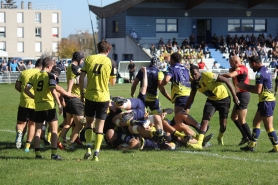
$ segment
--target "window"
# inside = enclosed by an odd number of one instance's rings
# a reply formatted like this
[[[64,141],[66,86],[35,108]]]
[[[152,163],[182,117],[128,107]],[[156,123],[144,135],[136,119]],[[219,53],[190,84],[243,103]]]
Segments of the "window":
[[[240,31],[240,20],[238,19],[231,19],[229,20],[228,21],[228,32],[235,32]]]
[[[17,29],[17,37],[19,38],[23,38],[23,29],[24,28],[20,27],[18,28]]]
[[[52,50],[53,52],[57,52],[58,48],[58,43],[57,42],[53,42],[52,45]]]
[[[52,23],[58,23],[58,13],[52,13]]]
[[[18,12],[17,15],[17,23],[23,23],[23,13],[22,12]]]
[[[20,52],[24,52],[24,43],[22,42],[18,42],[17,45],[17,51]]]
[[[52,28],[52,33],[53,37],[58,37],[58,28]]]
[[[113,21],[113,33],[118,33],[119,29],[118,26],[118,21]]]
[[[35,23],[41,23],[41,13],[35,13]]]
[[[6,51],[6,43],[4,42],[0,42],[0,50],[5,51]]]
[[[242,22],[242,31],[247,32],[253,32],[254,31],[253,24],[253,20],[247,19],[243,19]]]
[[[266,32],[266,20],[264,20],[256,19],[255,22],[254,31],[262,32]]]
[[[35,52],[41,52],[41,42],[36,42],[35,45]]]
[[[35,27],[35,36],[37,37],[41,37],[41,28],[37,27],[36,29]]]
[[[5,23],[5,12],[0,12],[0,23]]]
[[[266,32],[266,20],[264,19],[229,19],[228,22],[228,32]]]
[[[0,27],[0,37],[6,37],[5,32],[5,27]]]
[[[156,32],[177,32],[178,28],[177,27],[177,19],[156,19]]]

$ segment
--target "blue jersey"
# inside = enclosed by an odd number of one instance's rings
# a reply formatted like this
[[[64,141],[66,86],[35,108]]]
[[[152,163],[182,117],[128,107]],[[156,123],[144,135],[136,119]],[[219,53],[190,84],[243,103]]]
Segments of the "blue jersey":
[[[148,66],[150,67],[146,67],[147,73],[148,87],[147,85],[146,101],[156,101],[156,100],[158,97],[158,81],[163,79],[164,76],[162,72],[160,72],[158,68],[154,66]],[[140,69],[136,77],[141,83],[142,86],[143,74],[143,73]]]
[[[184,96],[189,96],[191,90],[190,77],[188,69],[184,66],[183,66],[179,63],[175,63],[175,64],[170,66],[168,71],[167,71],[166,75],[171,77],[170,81],[172,82],[171,89],[171,96],[172,102],[175,102],[175,100],[177,97]]]
[[[131,109],[134,113],[134,118],[132,119],[137,120],[144,119],[144,115],[146,114],[146,111],[144,99],[145,96],[140,93],[139,92],[138,98],[129,98],[129,99],[131,103]]]
[[[275,101],[275,98],[273,92],[272,80],[270,71],[264,66],[260,66],[262,67],[257,71],[255,78],[256,76],[256,84],[262,84],[263,86],[263,88],[260,94],[259,95],[259,102],[270,101]]]

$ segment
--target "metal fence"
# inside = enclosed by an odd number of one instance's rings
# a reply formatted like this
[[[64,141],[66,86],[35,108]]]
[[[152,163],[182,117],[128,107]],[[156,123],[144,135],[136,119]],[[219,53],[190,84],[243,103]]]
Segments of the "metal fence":
[[[20,74],[21,73],[17,71],[15,72],[4,72],[0,73],[0,84],[6,83],[11,84],[11,83],[15,83]],[[63,71],[62,71],[59,77],[59,82],[66,82],[66,73]]]

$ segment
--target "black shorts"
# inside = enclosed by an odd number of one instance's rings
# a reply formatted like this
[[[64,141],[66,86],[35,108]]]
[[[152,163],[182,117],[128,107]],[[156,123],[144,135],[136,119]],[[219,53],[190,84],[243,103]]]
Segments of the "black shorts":
[[[185,106],[189,96],[178,96],[180,97],[176,97],[175,102],[175,106],[180,107],[184,107]],[[191,108],[191,104],[188,108],[189,110]]]
[[[71,98],[71,99],[67,101],[66,107],[65,110],[66,108],[66,113],[68,113],[74,115],[80,116],[84,115],[84,105],[79,98]]]
[[[26,108],[19,106],[18,109],[17,117],[17,121],[23,122],[27,122],[28,120],[33,121],[34,121],[34,114],[35,110],[34,109]]]
[[[203,119],[206,120],[210,120],[210,116],[211,118],[215,112],[215,111],[219,111],[219,118],[222,119],[227,119],[230,107],[230,97],[228,97],[221,100],[216,101],[207,99],[207,100],[204,107],[203,114]]]
[[[236,104],[234,105],[236,110],[240,110],[247,109],[250,99],[250,93],[248,92],[240,92],[236,93],[236,94],[240,102],[240,104],[238,105]]]
[[[55,121],[57,120],[57,116],[56,109],[50,109],[52,110],[39,111],[35,111],[34,116],[34,121],[37,123],[43,123],[44,121],[49,122]]]
[[[105,120],[107,116],[107,112],[109,107],[109,101],[105,102],[99,102],[91,101],[86,99],[85,102],[85,115],[89,117],[96,117],[98,119]]]

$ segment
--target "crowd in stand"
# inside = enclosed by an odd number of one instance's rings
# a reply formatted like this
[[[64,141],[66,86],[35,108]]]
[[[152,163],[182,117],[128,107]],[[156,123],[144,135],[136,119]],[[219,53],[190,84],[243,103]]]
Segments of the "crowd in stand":
[[[247,35],[242,34],[239,38],[236,34],[233,38],[229,33],[225,39],[222,35],[218,37],[214,34],[211,42],[215,49],[222,51],[220,52],[223,53],[227,53],[229,54],[229,58],[232,56],[236,55],[240,57],[243,62],[246,58],[253,56],[258,56],[261,58],[262,62],[269,62],[272,60],[277,60],[278,56],[278,36],[274,39],[271,34],[270,34],[266,39],[264,34],[259,34],[257,38],[253,33],[250,37],[249,34],[245,34]]]

